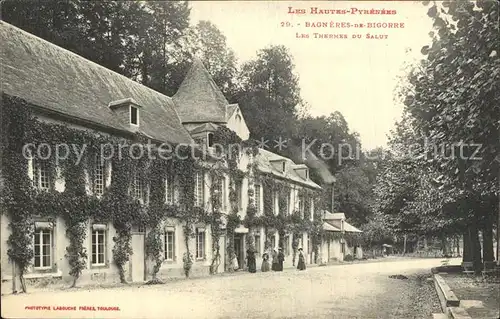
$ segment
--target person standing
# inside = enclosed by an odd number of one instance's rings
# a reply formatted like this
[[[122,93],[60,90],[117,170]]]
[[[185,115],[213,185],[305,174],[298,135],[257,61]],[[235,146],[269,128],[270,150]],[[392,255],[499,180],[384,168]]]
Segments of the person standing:
[[[279,266],[278,255],[277,251],[274,248],[272,255],[272,270],[274,271],[278,271]]]
[[[278,254],[278,271],[283,271],[283,265],[285,257],[284,259],[283,249],[280,246]]]
[[[266,272],[270,271],[269,257],[268,253],[264,253],[262,257],[263,261],[262,262],[261,270],[262,272]]]
[[[247,252],[247,259],[248,271],[251,273],[255,273],[256,271],[256,262],[255,253],[253,249],[248,249]]]
[[[237,257],[235,253],[233,251],[232,255],[232,259],[231,266],[233,269],[233,271],[237,271],[239,269],[239,265]]]
[[[300,270],[306,270],[305,259],[302,248],[299,248],[298,251],[299,251],[298,262],[297,269]]]

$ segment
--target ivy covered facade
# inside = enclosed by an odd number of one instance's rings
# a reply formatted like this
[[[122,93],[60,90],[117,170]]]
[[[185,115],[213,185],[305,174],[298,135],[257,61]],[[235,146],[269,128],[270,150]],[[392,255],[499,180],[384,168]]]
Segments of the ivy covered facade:
[[[71,285],[107,282],[143,282],[158,283],[169,277],[201,275],[233,270],[230,257],[235,255],[244,270],[247,249],[255,250],[260,258],[263,252],[280,247],[284,248],[286,263],[294,264],[298,247],[303,247],[308,264],[316,261],[321,240],[321,219],[316,210],[320,187],[309,178],[308,168],[283,157],[258,148],[248,140],[249,132],[238,105],[228,103],[200,61],[195,60],[179,90],[173,97],[165,96],[8,24],[0,21],[0,38],[7,44],[2,52],[3,77],[1,112],[2,116],[0,189],[1,195],[1,278],[3,283],[11,282],[13,290],[26,291],[27,286],[61,280]]]

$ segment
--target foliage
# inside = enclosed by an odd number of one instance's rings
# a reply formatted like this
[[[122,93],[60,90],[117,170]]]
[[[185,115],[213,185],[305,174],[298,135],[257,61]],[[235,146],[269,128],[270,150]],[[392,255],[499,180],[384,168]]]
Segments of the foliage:
[[[237,90],[236,83],[236,76],[237,70],[235,53],[227,45],[226,38],[222,33],[212,22],[202,20],[188,30],[185,37],[187,50],[189,50],[192,56],[196,55],[200,57],[204,65],[212,76],[214,81],[226,97],[233,97]]]
[[[410,73],[406,82],[402,83],[400,92],[405,104],[403,118],[393,134],[391,149],[394,155],[407,154],[411,155],[391,159],[387,164],[383,176],[377,183],[377,209],[386,216],[389,223],[395,231],[418,234],[446,234],[467,233],[465,246],[472,247],[472,258],[478,270],[481,259],[481,250],[478,237],[478,229],[482,228],[485,233],[484,247],[486,256],[492,257],[492,228],[494,213],[498,211],[497,201],[490,200],[498,197],[498,153],[498,134],[500,127],[498,91],[500,70],[497,48],[498,36],[497,20],[498,16],[498,4],[488,1],[478,1],[430,2],[425,0],[424,5],[428,6],[428,15],[433,21],[434,30],[430,35],[432,44],[423,46],[421,52],[425,57]]]
[[[13,114],[9,117],[5,116],[2,117],[2,140],[1,147],[3,162],[2,172],[5,177],[2,192],[2,206],[6,207],[10,222],[11,234],[8,240],[9,248],[7,252],[9,259],[13,261],[17,266],[20,272],[20,276],[23,292],[26,292],[26,288],[23,275],[27,270],[33,257],[33,251],[31,248],[32,237],[34,232],[33,225],[34,206],[32,201],[33,193],[28,175],[28,168],[27,161],[22,155],[22,145],[24,145],[29,118],[28,106],[22,101],[15,99],[8,98],[2,95],[2,114]]]
[[[294,71],[294,66],[291,55],[284,46],[272,46],[259,51],[256,60],[248,62],[244,64],[240,75],[242,88],[236,98],[241,108],[250,129],[252,138],[257,138],[264,137],[271,140],[275,139],[279,136],[285,136],[289,128],[293,127],[293,121],[296,115],[296,106],[301,102],[300,91],[298,84],[298,78]]]

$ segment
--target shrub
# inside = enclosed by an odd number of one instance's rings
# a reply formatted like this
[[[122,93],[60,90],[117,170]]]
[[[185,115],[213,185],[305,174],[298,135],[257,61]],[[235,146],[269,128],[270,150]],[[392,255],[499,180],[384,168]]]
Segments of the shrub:
[[[351,255],[349,254],[344,257],[344,261],[353,261],[354,259],[355,258]]]

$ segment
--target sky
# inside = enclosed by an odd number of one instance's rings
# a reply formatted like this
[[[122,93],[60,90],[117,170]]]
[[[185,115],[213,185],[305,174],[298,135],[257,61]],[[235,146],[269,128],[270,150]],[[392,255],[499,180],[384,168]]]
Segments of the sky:
[[[420,53],[421,47],[430,43],[429,33],[432,29],[432,20],[426,16],[428,8],[424,7],[421,2],[403,1],[350,1],[323,1],[319,2],[305,1],[196,1],[191,3],[191,23],[195,24],[200,20],[208,20],[215,24],[226,37],[228,46],[233,49],[240,63],[256,58],[257,51],[270,45],[285,44],[293,57],[301,91],[301,96],[309,105],[309,113],[314,116],[328,115],[335,111],[340,111],[346,119],[351,130],[359,133],[363,150],[387,145],[387,135],[401,116],[403,105],[394,98],[400,75],[404,75],[407,64],[416,62],[423,57]],[[383,22],[388,23],[404,23],[404,28],[330,28],[330,22],[339,23],[363,24]],[[350,10],[357,9],[354,14],[310,14],[311,6],[319,9]],[[333,39],[315,38],[314,33],[329,34],[346,34],[348,39]],[[358,14],[369,9],[388,10],[395,10],[396,14]],[[329,27],[306,27],[308,23],[327,22]],[[366,39],[367,32],[373,35],[387,35],[387,39]],[[305,9],[306,14],[289,14],[289,7],[296,9]],[[297,34],[308,34],[310,38],[297,38]],[[361,34],[361,39],[352,39],[352,34]]]

